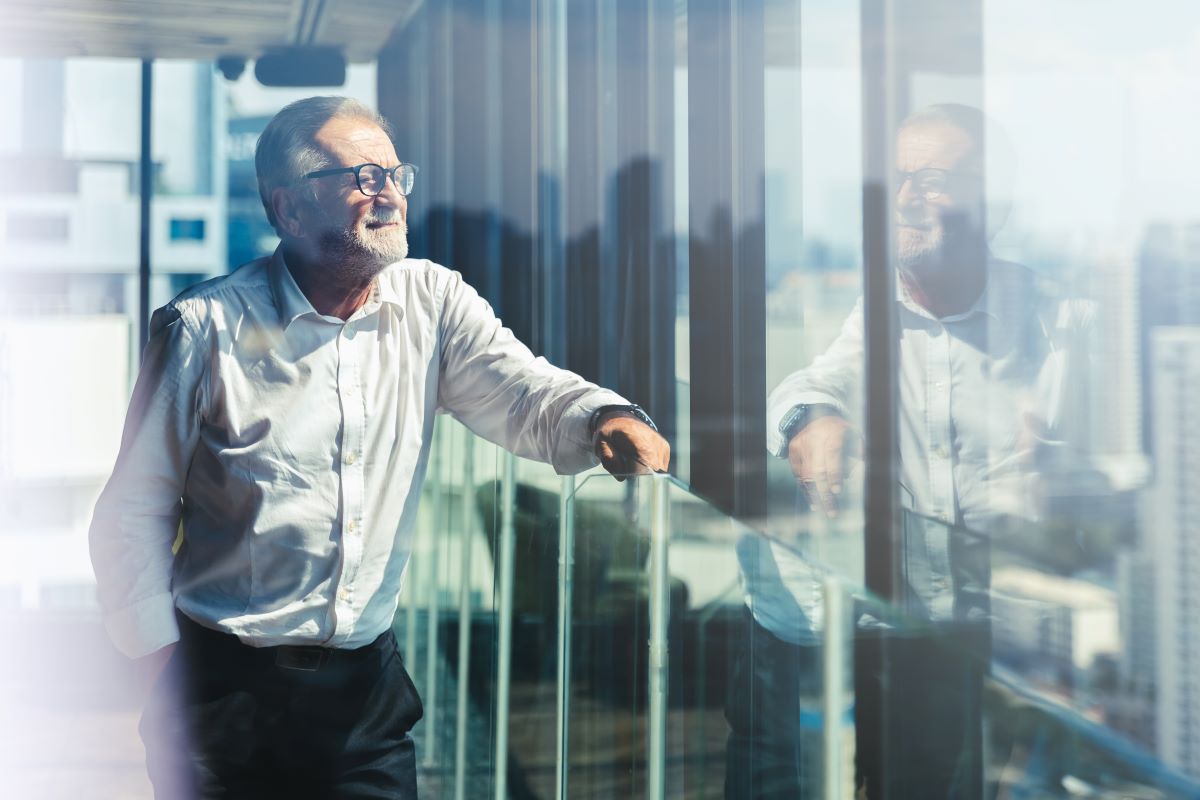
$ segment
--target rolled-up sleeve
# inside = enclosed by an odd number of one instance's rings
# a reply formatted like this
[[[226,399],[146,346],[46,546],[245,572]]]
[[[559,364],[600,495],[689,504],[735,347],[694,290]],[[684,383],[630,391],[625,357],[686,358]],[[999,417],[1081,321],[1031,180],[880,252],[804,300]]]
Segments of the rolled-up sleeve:
[[[150,328],[150,336],[131,400],[115,468],[98,501],[89,532],[89,544],[105,625],[117,649],[136,659],[178,640],[171,583],[173,556],[172,547],[179,526],[184,483],[198,439],[207,364],[197,331],[173,304],[154,312]]]
[[[842,416],[854,420],[859,416],[864,366],[863,323],[863,306],[861,298],[843,324],[838,336],[826,351],[812,361],[811,365],[787,376],[769,393],[767,405],[767,448],[771,453],[781,457],[786,455],[786,445],[779,427],[790,410],[798,405],[824,404],[835,407]]]
[[[574,474],[597,464],[586,428],[592,412],[601,405],[629,403],[622,396],[589,382],[574,373],[555,367],[541,357],[535,357],[495,315],[490,306],[455,272],[450,272],[442,297],[439,333],[441,344],[439,386],[439,405],[481,436],[521,456],[551,464],[559,474]]]

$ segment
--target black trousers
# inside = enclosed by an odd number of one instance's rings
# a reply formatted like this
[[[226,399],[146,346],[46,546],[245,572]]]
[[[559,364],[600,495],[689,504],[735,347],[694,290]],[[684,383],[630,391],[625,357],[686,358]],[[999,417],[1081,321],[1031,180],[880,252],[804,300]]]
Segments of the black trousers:
[[[180,615],[181,641],[147,703],[139,728],[146,748],[148,769],[157,800],[192,800],[196,798],[417,798],[414,744],[408,733],[424,713],[419,696],[403,665],[393,634],[389,631],[365,647],[352,650],[299,647],[253,648],[241,643],[236,637],[206,629]]]
[[[726,751],[725,796],[731,800],[797,800],[822,797],[821,780],[823,722],[817,717],[822,703],[822,655],[818,645],[795,645],[779,639],[755,622],[747,609],[735,640],[730,676],[725,699],[725,715],[730,728]]]
[[[987,667],[989,631],[984,625],[941,626],[912,636],[886,629],[859,629],[854,641],[855,757],[856,785],[865,786],[870,800],[976,800],[982,796],[982,681]],[[749,800],[820,797],[824,721],[821,717],[822,655],[819,645],[798,645],[782,641],[754,621],[748,610],[734,653],[726,699],[726,716],[730,728],[726,753],[725,797]]]

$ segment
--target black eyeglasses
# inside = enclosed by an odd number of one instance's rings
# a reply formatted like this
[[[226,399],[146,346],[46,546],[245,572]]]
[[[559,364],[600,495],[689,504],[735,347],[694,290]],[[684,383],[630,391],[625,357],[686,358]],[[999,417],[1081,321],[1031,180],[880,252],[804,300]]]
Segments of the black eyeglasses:
[[[896,172],[896,189],[897,193],[906,182],[911,181],[912,190],[926,200],[933,200],[945,193],[949,184],[953,181],[979,176],[975,173],[954,171],[936,168],[926,168],[910,172]]]
[[[350,173],[354,174],[358,189],[366,196],[373,197],[383,192],[389,175],[401,195],[408,196],[412,191],[418,167],[412,164],[402,163],[390,169],[371,162],[350,167],[334,168],[318,170],[305,175],[306,180],[340,174]]]

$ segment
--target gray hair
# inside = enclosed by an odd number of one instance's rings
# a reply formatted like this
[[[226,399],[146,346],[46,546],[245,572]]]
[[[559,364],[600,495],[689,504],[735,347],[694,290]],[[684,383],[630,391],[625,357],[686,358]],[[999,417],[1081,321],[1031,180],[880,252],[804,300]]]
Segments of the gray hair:
[[[900,123],[898,131],[923,125],[943,124],[955,127],[969,136],[973,144],[972,157],[977,161],[977,166],[986,176],[987,227],[989,238],[997,233],[1006,221],[1011,210],[1017,165],[1014,148],[1005,130],[993,119],[978,108],[958,103],[943,103],[926,107],[911,114]]]
[[[361,119],[378,125],[390,138],[394,138],[392,128],[382,116],[358,100],[337,96],[318,96],[300,100],[287,105],[270,120],[258,140],[255,155],[255,165],[259,192],[269,223],[279,232],[271,201],[271,194],[275,189],[290,187],[300,182],[307,173],[327,167],[330,159],[314,144],[316,133],[331,119]]]

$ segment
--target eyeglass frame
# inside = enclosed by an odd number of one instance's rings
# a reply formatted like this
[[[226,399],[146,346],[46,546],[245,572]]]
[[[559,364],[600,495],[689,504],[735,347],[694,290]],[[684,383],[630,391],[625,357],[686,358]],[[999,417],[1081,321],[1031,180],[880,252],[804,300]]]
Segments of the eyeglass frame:
[[[946,193],[953,180],[972,177],[977,178],[983,177],[976,172],[943,169],[934,167],[927,167],[908,172],[899,171],[895,173],[897,181],[895,185],[896,191],[899,192],[906,182],[911,182],[914,191],[926,201],[937,199]],[[935,192],[925,191],[918,191],[916,177],[922,173],[930,173],[938,175],[943,182],[942,188]]]
[[[397,179],[397,172],[403,168],[408,167],[412,169],[414,187],[416,175],[420,172],[416,164],[402,162],[391,169],[372,162],[367,162],[356,166],[346,167],[321,169],[305,174],[303,179],[310,179],[330,176],[340,174],[354,174],[357,189],[365,196],[374,198],[386,190],[387,181],[390,176],[393,184],[403,197],[408,197],[412,190],[405,192]],[[367,167],[376,167],[384,172],[384,176],[379,190],[373,194],[368,192],[363,188],[361,180],[361,170]]]

